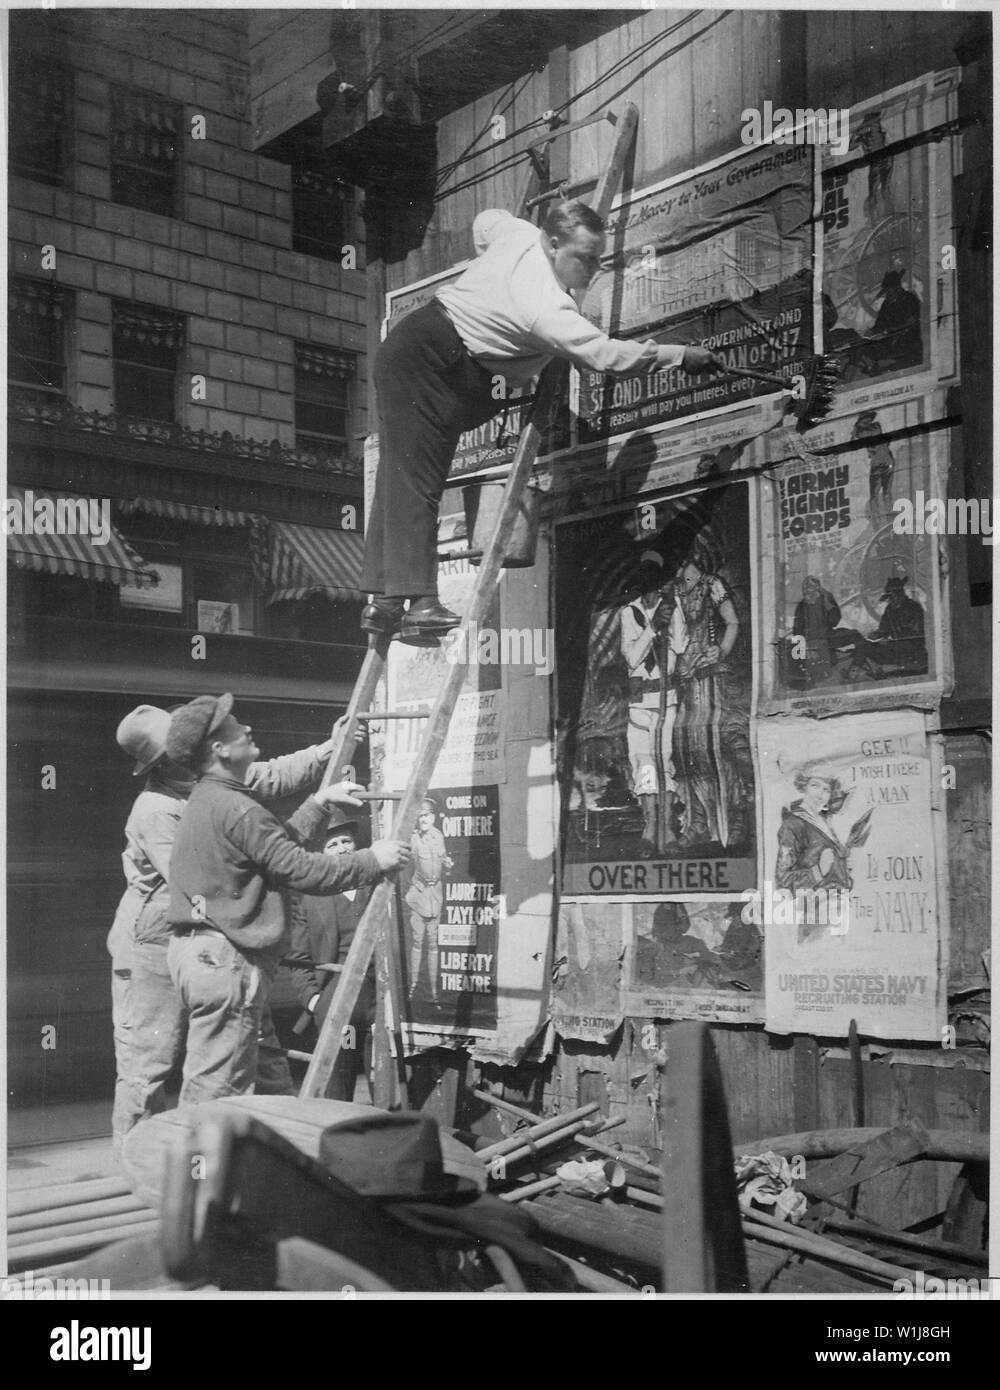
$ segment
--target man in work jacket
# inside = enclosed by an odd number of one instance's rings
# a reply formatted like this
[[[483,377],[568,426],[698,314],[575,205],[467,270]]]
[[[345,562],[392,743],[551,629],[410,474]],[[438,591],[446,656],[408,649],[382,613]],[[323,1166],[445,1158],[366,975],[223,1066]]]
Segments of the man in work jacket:
[[[166,758],[166,741],[171,714],[150,705],[140,705],[122,720],[116,734],[119,746],[135,760],[133,776],[145,776],[144,786],[133,804],[125,826],[126,846],[121,858],[127,884],[106,943],[112,958],[112,1013],[116,1060],[116,1080],[112,1124],[115,1149],[134,1124],[164,1109],[166,1084],[182,1057],[185,1031],[184,1006],[170,978],[166,957],[169,939],[167,870],[177,828],[186,801],[196,782],[190,770]],[[300,793],[318,782],[333,746],[333,739],[269,761],[252,763],[247,774],[247,786],[264,801]],[[287,1059],[275,1036],[269,1008],[264,1010],[259,1045],[256,1091],[266,1094],[293,1094]]]
[[[410,859],[409,847],[400,841],[380,840],[367,850],[335,859],[303,848],[320,827],[331,803],[357,805],[354,783],[339,783],[306,800],[286,826],[264,807],[246,785],[247,771],[260,754],[249,729],[232,716],[233,695],[202,696],[174,712],[167,740],[167,756],[191,768],[198,776],[177,830],[169,870],[171,938],[167,965],[188,1013],[182,1104],[249,1092],[254,1086],[260,1025],[267,989],[288,940],[288,892],[331,894],[370,884]]]
[[[541,228],[495,208],[478,214],[472,227],[477,260],[427,304],[407,315],[389,334],[376,355],[374,370],[379,402],[379,462],[372,514],[366,533],[362,588],[374,596],[361,617],[364,630],[427,641],[460,621],[438,601],[436,547],[439,505],[459,435],[497,415],[511,389],[525,386],[554,356],[597,371],[616,374],[679,367],[690,373],[723,368],[722,360],[703,348],[613,339],[581,315],[571,293],[585,288],[598,270],[605,242],[602,219],[583,202],[554,202]]]
[[[297,996],[316,1028],[321,1027],[331,1004],[340,972],[322,970],[323,965],[343,966],[371,891],[366,888],[357,888],[330,896],[294,895],[292,904],[291,947],[286,957]],[[370,966],[350,1020],[350,1046],[343,1040],[326,1092],[327,1098],[352,1101],[359,1075],[369,1067],[371,1055],[371,1029],[375,1019],[376,990],[373,962]],[[334,858],[355,853],[357,845],[357,821],[347,810],[335,809],[326,827],[322,853]]]

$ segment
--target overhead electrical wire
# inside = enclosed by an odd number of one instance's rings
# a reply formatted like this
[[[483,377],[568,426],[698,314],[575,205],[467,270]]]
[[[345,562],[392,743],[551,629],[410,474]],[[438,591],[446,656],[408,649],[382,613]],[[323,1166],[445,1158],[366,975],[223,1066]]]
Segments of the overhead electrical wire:
[[[643,56],[646,52],[687,22],[687,18],[647,40],[632,52],[620,60],[601,77],[557,107],[552,109],[554,114],[561,112],[615,75],[625,67]],[[473,147],[487,134],[485,129],[476,136],[460,157],[441,168],[438,177],[444,177],[460,165],[486,153],[486,149],[476,151]],[[504,135],[504,141],[509,141],[549,123],[543,115]],[[689,18],[697,16],[702,11],[693,11]]]
[[[704,14],[704,10],[696,9],[690,11],[681,19],[652,36],[620,59],[598,78],[572,95],[555,110],[560,113],[585,97],[611,79],[662,41],[672,36],[675,32]],[[663,60],[679,50],[682,45],[663,56]]]
[[[653,35],[614,64],[606,72],[554,109],[557,114],[564,111],[615,77],[626,68],[642,58],[660,43],[707,12],[697,8],[691,11],[682,19]],[[508,171],[525,158],[528,152],[522,150],[502,158],[487,169],[474,174],[446,189],[439,188],[434,201],[466,190]],[[658,64],[673,56],[731,13],[727,10],[715,14],[706,28],[688,36],[673,48],[659,56],[655,63],[646,68],[640,76]],[[439,180],[464,162],[470,162],[488,152],[471,148],[484,136],[485,130],[475,138],[465,154],[441,169]],[[506,143],[546,123],[542,116],[505,135]],[[612,96],[601,103],[593,114],[597,113],[616,97]]]
[[[516,78],[497,98],[483,128],[474,136],[461,154],[454,160],[440,166],[437,175],[438,186],[458,168],[462,165],[489,152],[489,147],[476,151],[474,147],[486,136],[492,126],[494,118],[512,105],[530,80],[532,74],[525,75],[520,88],[515,91]],[[502,141],[508,140],[523,132],[543,123],[543,117],[539,118],[516,131],[502,136]],[[497,110],[506,97],[507,107]],[[494,145],[502,142],[495,140]]]

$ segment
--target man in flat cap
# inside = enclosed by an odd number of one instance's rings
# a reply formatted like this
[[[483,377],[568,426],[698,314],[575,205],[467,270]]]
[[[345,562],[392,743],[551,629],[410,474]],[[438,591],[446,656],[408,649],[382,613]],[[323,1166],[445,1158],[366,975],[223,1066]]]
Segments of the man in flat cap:
[[[118,745],[135,761],[133,776],[146,778],[125,823],[126,846],[122,856],[126,885],[107,942],[112,959],[112,1012],[117,1070],[112,1125],[115,1148],[136,1123],[164,1109],[166,1083],[183,1056],[185,1031],[184,1005],[171,980],[167,964],[169,891],[166,882],[170,856],[183,807],[195,784],[195,773],[167,757],[166,744],[171,714],[146,703],[129,712],[117,729]],[[269,761],[252,763],[247,774],[247,787],[266,800],[292,795],[317,784],[335,742],[330,740]],[[264,1010],[259,1052],[257,1086],[260,1093],[293,1093],[287,1060],[274,1035],[269,1009]]]
[[[250,1092],[254,1084],[261,1016],[267,989],[288,940],[288,890],[327,895],[370,884],[410,859],[409,847],[398,840],[379,840],[369,849],[335,858],[303,848],[323,823],[332,803],[358,806],[355,783],[339,783],[306,800],[286,825],[269,812],[246,785],[247,771],[260,753],[248,728],[232,715],[233,696],[202,696],[174,712],[167,738],[167,756],[190,767],[199,778],[184,809],[174,844],[169,871],[171,940],[168,949],[169,970],[186,1006],[188,1024],[181,1104]]]
[[[291,946],[286,957],[294,988],[305,1012],[295,1031],[320,1028],[330,1007],[340,973],[325,966],[342,967],[371,892],[368,888],[350,888],[333,896],[293,895],[291,922]],[[370,966],[349,1024],[353,1030],[350,1047],[343,1042],[326,1091],[327,1098],[353,1101],[358,1077],[370,1066],[371,1029],[375,1019],[376,991],[373,962]],[[335,859],[354,853],[357,847],[358,823],[355,812],[337,807],[330,818],[322,840],[323,853]]]

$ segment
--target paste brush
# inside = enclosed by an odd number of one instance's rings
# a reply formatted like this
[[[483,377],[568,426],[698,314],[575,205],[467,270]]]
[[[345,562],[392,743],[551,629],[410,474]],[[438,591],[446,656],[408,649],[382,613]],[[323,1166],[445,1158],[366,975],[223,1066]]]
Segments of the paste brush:
[[[796,429],[800,432],[804,432],[812,428],[829,414],[833,404],[836,385],[839,377],[839,365],[833,356],[813,356],[807,360],[802,374],[805,380],[805,397],[793,399],[792,411],[797,419]],[[791,394],[792,389],[785,378],[745,368],[727,367],[720,370],[726,375],[745,377],[772,385]]]

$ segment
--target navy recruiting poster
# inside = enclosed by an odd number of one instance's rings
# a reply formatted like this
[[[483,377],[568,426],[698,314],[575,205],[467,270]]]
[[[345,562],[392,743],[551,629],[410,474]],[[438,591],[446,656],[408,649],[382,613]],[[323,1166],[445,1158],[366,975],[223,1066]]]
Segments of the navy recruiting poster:
[[[765,942],[766,1027],[769,1031],[844,1038],[853,1019],[860,1034],[875,1038],[941,1042],[946,1021],[942,951],[947,935],[939,923],[938,883],[945,870],[935,843],[930,752],[922,715],[914,710],[840,716],[819,721],[792,717],[762,720],[757,737],[763,800],[762,842],[765,871],[759,894],[747,896],[746,916],[761,927]]]

